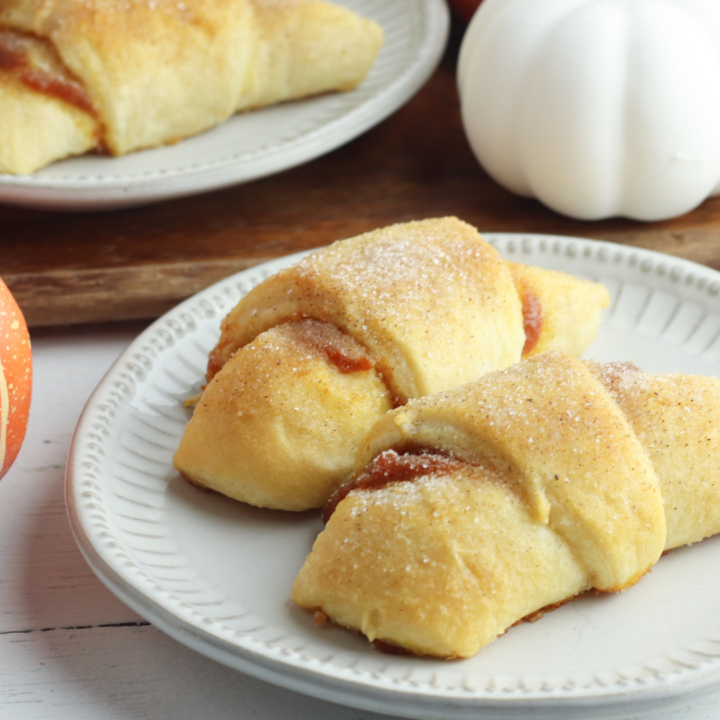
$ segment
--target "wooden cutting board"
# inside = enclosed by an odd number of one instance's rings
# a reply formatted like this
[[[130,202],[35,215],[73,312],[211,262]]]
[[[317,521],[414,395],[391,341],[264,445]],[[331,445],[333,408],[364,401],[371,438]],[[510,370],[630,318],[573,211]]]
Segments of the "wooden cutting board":
[[[157,317],[180,301],[216,281],[245,268],[293,252],[322,245],[394,222],[454,214],[484,231],[532,232],[595,238],[665,252],[720,269],[720,198],[710,199],[692,213],[667,222],[641,223],[620,219],[598,222],[574,221],[550,211],[535,201],[517,197],[500,188],[483,172],[470,151],[461,126],[454,68],[464,25],[455,22],[444,61],[423,89],[398,112],[355,141],[313,162],[275,176],[220,191],[139,208],[108,212],[70,214],[36,211],[0,206],[0,274],[16,297],[31,327]]]

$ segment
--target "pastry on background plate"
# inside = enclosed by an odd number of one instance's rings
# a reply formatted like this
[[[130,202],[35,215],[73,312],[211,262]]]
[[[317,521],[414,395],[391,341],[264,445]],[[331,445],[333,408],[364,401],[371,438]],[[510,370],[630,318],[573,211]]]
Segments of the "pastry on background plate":
[[[383,41],[383,31],[375,21],[362,19],[345,8],[316,0],[1,0],[0,5],[0,172],[29,174],[58,159],[98,149],[117,156],[141,149],[174,143],[219,124],[235,113],[320,93],[353,89],[367,76]]]
[[[474,383],[411,402],[387,414],[370,432],[358,455],[354,481],[339,490],[326,509],[326,525],[293,585],[293,601],[380,644],[422,655],[456,658],[469,657],[524,618],[533,618],[591,588],[608,593],[630,587],[649,571],[662,552],[720,532],[720,484],[717,471],[720,454],[720,379],[678,374],[645,374],[629,363],[587,363],[561,352],[549,352],[526,360],[509,369],[489,374]]]
[[[579,354],[591,344],[610,296],[601,285],[561,273],[505,262],[472,226],[455,218],[440,218],[394,225],[332,244],[260,283],[223,319],[221,339],[210,354],[206,387],[185,430],[174,459],[175,467],[194,483],[261,507],[300,511],[321,506],[352,472],[356,453],[366,433],[385,412],[408,401],[468,382],[490,371],[507,367],[524,357],[552,347]]]

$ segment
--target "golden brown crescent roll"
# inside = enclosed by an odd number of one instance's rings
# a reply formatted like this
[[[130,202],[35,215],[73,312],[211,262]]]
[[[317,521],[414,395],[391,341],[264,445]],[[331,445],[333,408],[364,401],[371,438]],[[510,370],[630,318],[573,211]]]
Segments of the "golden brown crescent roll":
[[[355,480],[340,489],[326,509],[327,524],[295,582],[291,597],[301,607],[317,610],[340,625],[364,633],[368,638],[417,653],[443,657],[469,657],[521,619],[561,603],[590,588],[613,592],[630,586],[651,568],[663,551],[720,532],[720,489],[717,478],[717,458],[720,453],[720,379],[694,376],[644,374],[629,363],[600,364],[582,361],[559,351],[531,357],[508,370],[491,373],[473,383],[409,403],[388,413],[371,430],[358,455]]]
[[[345,8],[315,0],[64,0],[4,0],[0,5],[0,172],[30,173],[55,160],[99,147],[115,155],[174,142],[213,127],[236,112],[328,91],[352,89],[365,78],[383,41],[383,31],[377,23],[360,18]]]
[[[368,361],[363,348],[331,325],[310,319],[294,323],[285,323],[262,333],[226,364],[206,389],[185,432],[174,462],[184,474],[199,485],[216,489],[230,496],[258,506],[297,510],[321,507],[352,467],[356,448],[360,445],[368,428],[392,406],[387,389],[377,372],[361,369]],[[351,365],[359,368],[354,372],[341,371]]]
[[[173,462],[193,482],[255,505],[292,510],[320,507],[352,471],[356,451],[366,431],[391,407],[474,379],[487,372],[508,366],[547,344],[582,352],[594,336],[609,295],[601,285],[553,272],[507,264],[473,227],[453,217],[395,225],[336,243],[269,278],[246,295],[223,321],[221,338],[209,357],[208,385],[187,426]],[[575,313],[580,306],[587,312],[581,322]]]

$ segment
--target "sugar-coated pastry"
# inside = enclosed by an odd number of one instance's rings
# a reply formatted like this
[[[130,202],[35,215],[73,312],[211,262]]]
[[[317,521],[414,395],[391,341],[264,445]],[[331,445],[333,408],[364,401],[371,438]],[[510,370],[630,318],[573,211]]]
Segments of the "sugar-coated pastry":
[[[388,413],[371,430],[359,452],[354,480],[339,490],[326,508],[326,526],[294,583],[292,600],[374,640],[415,653],[454,658],[469,657],[522,619],[569,600],[584,590],[617,591],[635,584],[666,550],[720,532],[720,485],[717,478],[717,459],[720,453],[720,379],[694,376],[644,374],[628,363],[586,363],[560,351],[541,354],[462,387],[413,401]]]
[[[364,348],[329,324],[305,320],[280,325],[262,333],[227,362],[203,393],[174,461],[187,477],[204,486],[219,489],[225,494],[258,506],[298,510],[321,506],[353,465],[356,451],[370,425],[392,407],[387,387],[371,367]]]
[[[507,262],[523,304],[525,320],[526,343],[523,352],[523,358],[550,350],[562,350],[579,356],[590,346],[595,337],[600,321],[602,310],[608,305],[607,290],[601,285],[581,280],[566,273],[517,263]]]
[[[281,323],[309,317],[332,324],[364,346],[391,389],[402,400],[435,392],[499,367],[507,366],[518,360],[525,341],[521,302],[511,273],[495,249],[485,242],[475,228],[455,218],[442,218],[393,225],[330,245],[264,281],[244,297],[223,321],[221,338],[209,357],[208,378],[237,350],[265,330]]]
[[[608,295],[603,286],[559,273],[506,263],[473,227],[452,217],[394,225],[334,244],[267,279],[245,296],[223,321],[221,337],[209,357],[207,389],[185,431],[174,461],[176,467],[194,482],[243,501],[267,507],[296,510],[320,507],[352,471],[355,453],[366,431],[392,406],[473,380],[486,372],[510,366],[525,355],[550,345],[582,352],[596,332]],[[363,362],[344,362],[328,329],[355,347]],[[282,340],[263,340],[265,333],[282,328]],[[325,327],[326,346],[317,341],[318,327]],[[264,348],[263,361],[258,360],[257,342]]]
[[[377,23],[361,18],[344,8],[318,0],[1,0],[0,5],[0,172],[30,173],[58,159],[97,148],[115,155],[175,142],[219,124],[234,113],[323,92],[352,89],[366,77],[383,41],[383,31]]]

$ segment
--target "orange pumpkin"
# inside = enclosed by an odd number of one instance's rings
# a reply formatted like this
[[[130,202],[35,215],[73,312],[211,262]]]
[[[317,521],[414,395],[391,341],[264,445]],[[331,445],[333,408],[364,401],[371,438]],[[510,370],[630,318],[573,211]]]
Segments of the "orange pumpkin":
[[[0,479],[8,471],[18,455],[25,436],[29,415],[32,386],[32,361],[30,340],[24,316],[4,282],[0,278]]]

